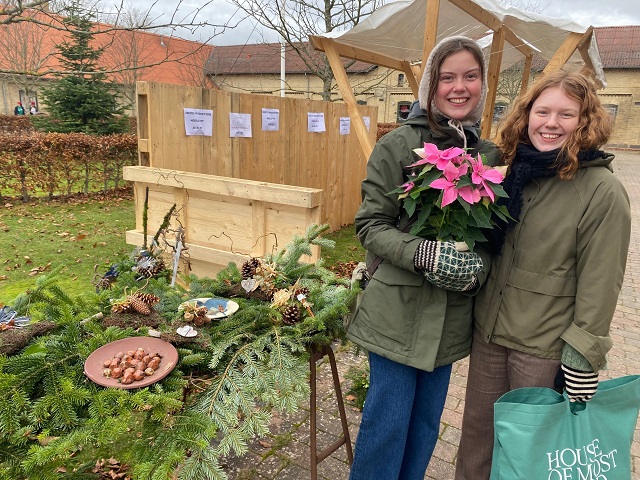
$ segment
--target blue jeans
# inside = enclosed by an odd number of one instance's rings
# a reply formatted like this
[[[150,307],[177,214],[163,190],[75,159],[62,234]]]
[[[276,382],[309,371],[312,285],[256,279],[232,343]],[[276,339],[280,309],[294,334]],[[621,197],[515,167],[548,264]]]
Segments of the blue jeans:
[[[432,372],[427,372],[392,361],[373,353],[369,353],[370,375],[370,384],[365,403],[359,433],[356,439],[354,461],[351,469],[350,480],[423,480],[427,468],[438,438],[441,416],[446,398],[452,366],[448,365],[437,368]]]

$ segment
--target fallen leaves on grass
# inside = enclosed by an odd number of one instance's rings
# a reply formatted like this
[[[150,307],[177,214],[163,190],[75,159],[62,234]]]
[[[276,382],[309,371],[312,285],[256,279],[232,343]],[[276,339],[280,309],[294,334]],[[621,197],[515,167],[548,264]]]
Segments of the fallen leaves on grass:
[[[44,266],[39,266],[32,269],[30,271],[28,274],[30,276],[34,276],[45,271],[49,270],[51,266],[51,262],[50,262]]]
[[[357,267],[358,262],[352,261],[347,262],[339,262],[335,265],[330,266],[326,267],[337,275],[343,278],[351,278],[353,271]]]

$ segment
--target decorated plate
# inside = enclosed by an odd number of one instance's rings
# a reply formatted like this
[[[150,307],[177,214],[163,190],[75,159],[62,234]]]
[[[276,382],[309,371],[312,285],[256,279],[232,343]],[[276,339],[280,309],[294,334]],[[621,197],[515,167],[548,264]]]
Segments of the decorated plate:
[[[167,342],[157,338],[141,336],[142,337],[129,337],[109,343],[97,349],[89,355],[84,365],[84,372],[89,379],[101,386],[126,389],[141,388],[157,382],[166,377],[176,366],[178,359],[178,353],[174,346]],[[161,358],[158,369],[151,375],[129,384],[122,384],[119,380],[103,375],[105,368],[103,364],[105,360],[112,359],[120,352],[134,351],[140,348],[144,349],[146,353],[157,353]]]
[[[185,304],[196,304],[196,306],[205,306],[208,310],[206,315],[210,319],[221,319],[229,316],[236,312],[239,308],[239,306],[236,302],[222,298],[217,297],[209,298],[196,298],[183,303],[178,308],[179,311],[183,309]]]

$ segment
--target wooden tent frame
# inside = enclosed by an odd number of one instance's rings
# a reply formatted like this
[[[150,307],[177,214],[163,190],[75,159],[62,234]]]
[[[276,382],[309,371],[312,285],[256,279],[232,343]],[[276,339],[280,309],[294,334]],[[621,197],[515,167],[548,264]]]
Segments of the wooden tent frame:
[[[363,116],[358,112],[356,99],[344,66],[340,57],[348,58],[394,69],[404,73],[414,96],[417,100],[419,83],[422,75],[422,66],[399,60],[362,49],[342,45],[327,37],[311,36],[314,48],[326,54],[356,134],[365,157],[369,158],[374,145],[368,135]],[[534,50],[526,44],[495,16],[475,3],[471,0],[447,0],[493,31],[490,59],[487,71],[488,87],[487,98],[481,122],[483,138],[491,138],[491,126],[495,104],[503,50],[505,41],[509,43],[524,55],[525,61],[521,91],[526,91],[529,80]],[[543,74],[559,70],[577,49],[590,72],[594,70],[592,62],[587,52],[593,33],[593,27],[589,27],[584,33],[570,33],[544,69]],[[426,14],[422,59],[428,58],[436,43],[440,4],[440,0],[428,0]]]

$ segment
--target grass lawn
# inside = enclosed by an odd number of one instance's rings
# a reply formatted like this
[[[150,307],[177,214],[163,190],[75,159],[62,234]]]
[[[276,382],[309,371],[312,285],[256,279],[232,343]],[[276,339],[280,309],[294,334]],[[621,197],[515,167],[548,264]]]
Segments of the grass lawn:
[[[125,231],[135,228],[133,196],[129,191],[105,196],[79,197],[63,201],[39,202],[28,204],[5,202],[0,209],[0,304],[11,305],[16,297],[35,285],[38,275],[62,265],[58,284],[68,294],[75,295],[96,290],[91,282],[96,271],[103,275],[111,265],[133,251],[134,247],[125,243]],[[322,249],[322,255],[328,267],[364,260],[364,252],[357,239],[352,225],[326,236],[336,242],[335,249]]]
[[[133,195],[128,192],[124,194],[75,198],[64,201],[41,202],[28,204],[6,202],[0,209],[0,260],[2,267],[0,271],[0,304],[10,305],[17,296],[35,285],[38,275],[62,265],[58,285],[69,294],[74,295],[95,290],[92,282],[95,266],[103,275],[111,264],[134,249],[125,243],[125,230],[135,228]]]

